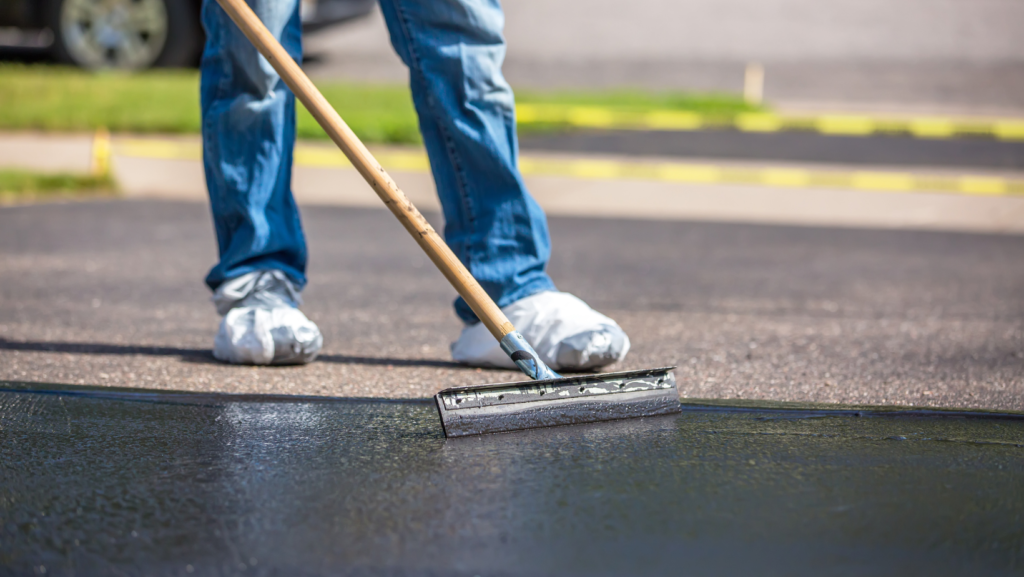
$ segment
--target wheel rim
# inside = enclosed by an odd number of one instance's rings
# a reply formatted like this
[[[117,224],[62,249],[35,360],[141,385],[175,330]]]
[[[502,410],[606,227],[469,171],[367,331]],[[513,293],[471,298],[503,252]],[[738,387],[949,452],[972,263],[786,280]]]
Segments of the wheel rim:
[[[70,57],[80,65],[93,68],[143,68],[152,65],[162,50],[167,39],[168,17],[164,0],[65,0],[62,6],[60,24],[65,47]]]

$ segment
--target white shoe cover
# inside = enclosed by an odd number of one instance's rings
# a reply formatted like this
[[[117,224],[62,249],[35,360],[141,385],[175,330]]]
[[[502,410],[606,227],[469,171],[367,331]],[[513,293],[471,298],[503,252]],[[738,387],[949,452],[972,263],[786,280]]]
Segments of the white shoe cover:
[[[213,298],[218,310],[224,315],[214,342],[213,357],[229,363],[259,365],[308,363],[314,359],[322,346],[322,337],[318,327],[296,308],[300,301],[298,291],[280,270],[254,272],[228,281],[219,287]]]
[[[630,350],[629,338],[614,320],[594,310],[578,298],[568,293],[548,291],[531,295],[501,309],[516,328],[534,348],[543,361],[555,370],[587,370],[602,367],[622,360]],[[515,369],[515,365],[483,324],[479,322],[464,328],[458,340],[450,346],[453,360],[467,365]]]

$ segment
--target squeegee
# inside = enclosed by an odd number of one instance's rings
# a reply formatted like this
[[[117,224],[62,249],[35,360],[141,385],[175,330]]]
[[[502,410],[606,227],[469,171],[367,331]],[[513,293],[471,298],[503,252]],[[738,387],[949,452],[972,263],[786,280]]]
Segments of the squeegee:
[[[548,367],[437,233],[411,202],[247,4],[242,0],[218,0],[219,4],[278,73],[311,114],[494,336],[517,367],[534,381],[451,388],[440,391],[435,397],[445,435],[451,437],[673,413],[681,411],[675,380],[670,368],[562,377]]]

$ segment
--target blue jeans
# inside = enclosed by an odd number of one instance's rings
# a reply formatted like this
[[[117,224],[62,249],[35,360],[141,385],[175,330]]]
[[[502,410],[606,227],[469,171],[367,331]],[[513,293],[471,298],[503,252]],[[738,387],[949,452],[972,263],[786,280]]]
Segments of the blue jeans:
[[[512,92],[500,71],[506,48],[502,34],[504,18],[497,0],[379,0],[395,50],[409,68],[413,99],[445,218],[444,236],[450,247],[500,307],[555,286],[545,271],[550,254],[550,242],[545,214],[526,189],[517,166],[518,149]],[[214,0],[203,0],[202,19],[208,38],[201,66],[204,163],[221,259],[205,279],[211,289],[228,279],[254,270],[274,268],[284,271],[298,286],[304,286],[307,252],[299,214],[290,189],[292,157],[295,135],[295,101],[290,91]],[[301,29],[297,0],[248,0],[256,12],[294,58],[301,59]],[[461,297],[455,302],[456,313],[467,322],[477,320]]]

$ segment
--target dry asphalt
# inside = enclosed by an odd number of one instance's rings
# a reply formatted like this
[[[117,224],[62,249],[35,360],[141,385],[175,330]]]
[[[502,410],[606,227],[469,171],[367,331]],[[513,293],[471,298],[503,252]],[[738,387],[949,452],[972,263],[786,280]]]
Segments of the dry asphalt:
[[[895,404],[1024,410],[1024,236],[937,232],[555,217],[551,222],[555,251],[550,271],[560,288],[577,294],[619,321],[633,339],[633,351],[620,369],[676,365],[681,394],[686,397]],[[0,379],[212,391],[283,393],[353,397],[425,397],[447,386],[515,379],[514,372],[473,370],[450,363],[447,347],[461,329],[449,306],[455,294],[385,210],[350,207],[306,206],[303,210],[311,247],[310,281],[304,311],[322,327],[326,345],[319,361],[304,367],[251,368],[221,365],[208,352],[218,321],[201,279],[216,257],[208,210],[202,203],[143,200],[113,200],[0,207]]]

